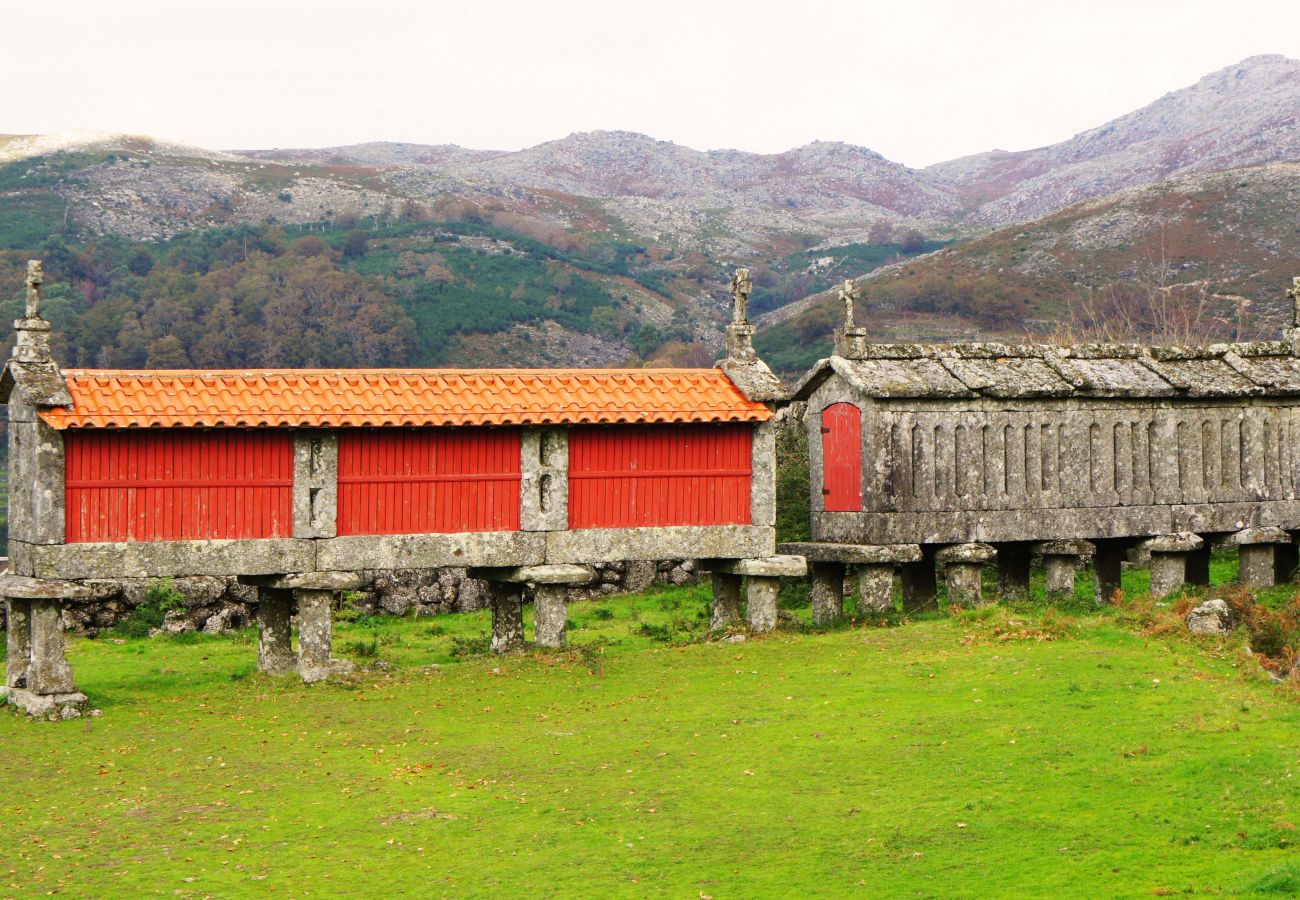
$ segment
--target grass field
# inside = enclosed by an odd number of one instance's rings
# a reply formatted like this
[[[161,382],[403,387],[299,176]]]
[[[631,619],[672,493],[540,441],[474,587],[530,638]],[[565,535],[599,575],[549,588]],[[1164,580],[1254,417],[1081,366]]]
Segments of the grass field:
[[[353,681],[312,685],[255,674],[253,632],[227,637],[73,640],[70,651],[81,685],[104,716],[51,725],[0,713],[0,778],[8,851],[0,864],[0,894],[239,896],[486,896],[1148,896],[1167,893],[1283,895],[1299,890],[1300,707],[1293,688],[1263,678],[1240,639],[1199,639],[1144,628],[1167,612],[1142,602],[1097,612],[1081,601],[1061,610],[1036,604],[930,618],[890,627],[868,624],[820,633],[798,628],[741,643],[694,642],[708,593],[703,585],[571,606],[573,652],[498,660],[474,653],[487,629],[486,613],[413,620],[357,618],[339,625],[335,646],[364,666]],[[1136,572],[1126,586],[1139,594],[1145,574]]]

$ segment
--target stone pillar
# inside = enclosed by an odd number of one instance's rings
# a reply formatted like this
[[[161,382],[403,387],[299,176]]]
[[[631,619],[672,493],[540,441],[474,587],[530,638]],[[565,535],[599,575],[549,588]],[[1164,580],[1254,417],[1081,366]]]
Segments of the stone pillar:
[[[998,586],[1000,599],[1027,599],[1030,592],[1030,574],[1031,554],[1027,547],[1015,544],[998,546],[997,551]]]
[[[780,577],[773,577],[753,575],[747,577],[745,582],[749,624],[750,630],[756,633],[772,632],[775,628],[777,621]]]
[[[326,679],[341,660],[335,661],[332,657],[332,603],[335,592],[327,590],[300,589],[294,591],[298,609],[299,635],[298,670],[303,680],[310,683]]]
[[[550,584],[539,584],[535,586],[534,599],[535,629],[535,642],[540,647],[548,649],[563,649],[566,644],[566,618],[565,595],[566,588],[562,585]]]
[[[291,635],[290,612],[292,593],[289,589],[265,587],[259,587],[257,619],[259,627],[258,668],[262,673],[275,676],[290,672],[295,666]]]
[[[1059,540],[1042,542],[1033,546],[1034,551],[1042,555],[1044,563],[1046,579],[1046,589],[1049,594],[1074,594],[1076,575],[1082,559],[1095,554],[1096,548],[1091,542],[1083,540]]]
[[[31,652],[31,603],[28,599],[12,598],[7,601],[6,623],[7,643],[6,676],[5,685],[10,688],[26,688]]]
[[[74,694],[77,690],[71,667],[66,658],[61,613],[61,602],[56,599],[32,599],[30,625],[30,656],[27,674],[27,690],[40,695],[63,694]]]
[[[1210,566],[1211,548],[1208,541],[1202,540],[1200,547],[1189,552],[1186,557],[1185,580],[1188,585],[1206,587],[1210,586]]]
[[[866,564],[858,567],[859,600],[859,613],[885,614],[894,608],[893,585],[895,566],[891,564]]]
[[[936,608],[936,599],[937,585],[935,555],[937,549],[930,545],[921,545],[921,560],[902,564],[901,573],[904,613],[912,613]]]
[[[946,547],[936,555],[936,563],[943,568],[947,587],[949,604],[979,605],[983,602],[982,591],[982,567],[996,557],[996,550],[988,544],[976,542]]]
[[[810,564],[811,577],[810,594],[812,610],[812,625],[817,626],[827,626],[833,624],[843,617],[843,587],[845,575],[845,565],[837,562],[815,562]]]
[[[710,630],[715,631],[724,631],[739,624],[741,620],[741,576],[714,571],[711,576],[712,580],[712,601]]]
[[[1237,545],[1239,550],[1239,572],[1238,579],[1242,584],[1253,587],[1268,587],[1285,581],[1292,573],[1286,569],[1291,555],[1290,548],[1294,546],[1288,533],[1278,527],[1259,527],[1245,529],[1232,536],[1231,542]]]
[[[490,646],[493,653],[500,655],[520,650],[524,646],[523,605],[523,585],[518,583],[502,582],[493,581],[489,583],[489,589],[492,623]]]
[[[1109,604],[1113,602],[1115,592],[1121,589],[1122,564],[1126,556],[1126,549],[1123,542],[1113,540],[1095,541],[1096,551],[1094,558],[1094,580],[1096,603],[1101,604]]]
[[[1181,532],[1175,534],[1159,536],[1147,541],[1145,547],[1150,553],[1151,593],[1154,597],[1164,597],[1181,590],[1186,582],[1188,558],[1192,552],[1204,546],[1204,540],[1192,532]]]

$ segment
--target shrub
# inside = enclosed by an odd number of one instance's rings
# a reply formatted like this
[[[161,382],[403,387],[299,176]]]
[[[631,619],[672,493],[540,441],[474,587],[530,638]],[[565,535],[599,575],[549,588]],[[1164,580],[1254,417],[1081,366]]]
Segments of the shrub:
[[[144,601],[113,629],[113,633],[121,637],[134,638],[147,637],[152,630],[161,628],[167,614],[170,610],[185,608],[185,595],[177,590],[170,579],[162,579],[151,583],[146,592]]]
[[[451,655],[456,658],[486,655],[490,649],[490,640],[487,636],[473,637],[453,636],[452,640]]]

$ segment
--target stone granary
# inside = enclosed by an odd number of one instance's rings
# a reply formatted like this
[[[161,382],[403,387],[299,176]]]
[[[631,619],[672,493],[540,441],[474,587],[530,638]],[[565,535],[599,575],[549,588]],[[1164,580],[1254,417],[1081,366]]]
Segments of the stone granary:
[[[819,362],[793,391],[792,400],[805,401],[811,475],[812,543],[781,547],[808,556],[820,619],[836,616],[846,564],[860,567],[866,603],[888,604],[894,567],[901,567],[906,606],[919,608],[934,599],[937,564],[954,600],[979,602],[981,566],[996,559],[1003,590],[1027,590],[1031,553],[1044,556],[1050,590],[1071,590],[1079,558],[1092,556],[1101,600],[1118,588],[1121,561],[1129,549],[1144,544],[1152,559],[1154,592],[1164,595],[1186,582],[1207,584],[1210,543],[1218,541],[1240,547],[1243,582],[1266,585],[1289,576],[1297,564],[1293,534],[1300,530],[1300,314],[1285,341],[1221,344],[1195,348],[1153,348],[1120,345],[1022,346],[988,343],[942,346],[868,343],[865,329],[852,325],[852,284],[840,292],[848,310],[832,357]]]
[[[330,608],[340,591],[358,588],[374,569],[465,567],[492,584],[493,646],[499,653],[521,645],[523,589],[535,589],[537,643],[556,648],[565,642],[564,585],[589,581],[593,562],[706,558],[720,586],[720,619],[733,611],[740,575],[749,575],[759,624],[775,618],[774,573],[804,574],[797,561],[775,558],[773,407],[780,385],[752,351],[751,328],[741,319],[730,328],[729,355],[715,369],[645,370],[62,371],[50,355],[49,324],[40,316],[41,266],[29,266],[29,301],[0,390],[9,412],[11,572],[0,583],[8,608],[7,693],[11,701],[40,713],[82,701],[63,652],[59,607],[78,601],[106,579],[232,574],[258,588],[259,668],[270,673],[297,669],[306,680],[321,679],[340,664],[331,657]],[[300,649],[293,651],[289,622],[296,606]]]

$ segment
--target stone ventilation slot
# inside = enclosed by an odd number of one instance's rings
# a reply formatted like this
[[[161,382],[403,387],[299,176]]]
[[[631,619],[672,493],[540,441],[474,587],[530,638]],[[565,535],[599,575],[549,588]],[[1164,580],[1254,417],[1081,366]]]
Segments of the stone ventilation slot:
[[[321,492],[321,488],[312,486],[309,490],[309,507],[310,519],[314,526],[320,526],[321,520],[319,506],[319,496]]]
[[[552,475],[548,473],[542,475],[539,480],[539,505],[542,512],[549,512],[552,506],[551,499],[551,493]]]
[[[320,473],[322,466],[323,442],[319,439],[312,439],[310,442],[310,449],[309,464],[311,476],[315,477]],[[313,490],[313,499],[315,494]]]

